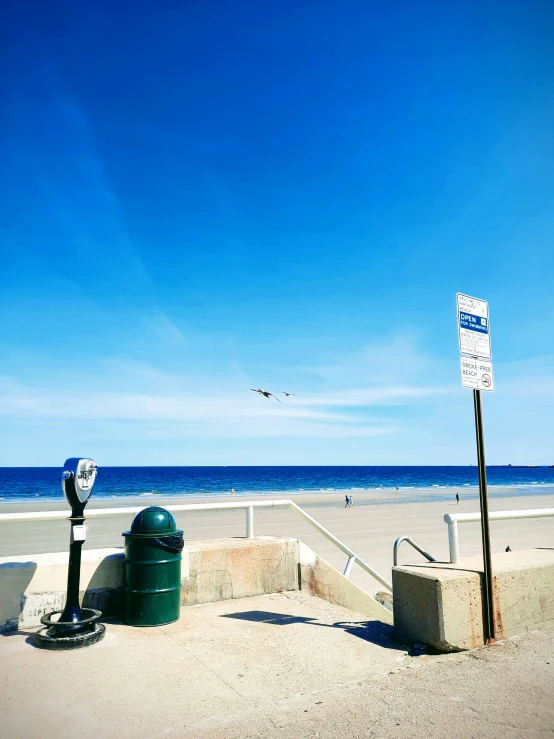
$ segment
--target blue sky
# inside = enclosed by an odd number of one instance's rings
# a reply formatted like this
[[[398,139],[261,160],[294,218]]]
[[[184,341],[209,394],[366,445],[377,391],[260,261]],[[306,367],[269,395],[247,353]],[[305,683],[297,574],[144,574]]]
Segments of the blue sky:
[[[0,31],[2,50],[0,212],[3,288],[0,299],[0,465],[60,465],[66,457],[83,453],[104,464],[475,464],[471,392],[460,386],[455,304],[457,290],[490,301],[496,391],[483,398],[489,463],[554,464],[554,9],[546,2],[219,2],[106,3],[92,2],[12,4]],[[279,404],[249,392],[258,387],[299,394]]]

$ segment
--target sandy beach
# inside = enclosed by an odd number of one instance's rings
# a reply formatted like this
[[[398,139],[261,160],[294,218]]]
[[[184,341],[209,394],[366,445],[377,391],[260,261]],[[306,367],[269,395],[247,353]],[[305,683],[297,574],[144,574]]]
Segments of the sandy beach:
[[[286,491],[268,496],[185,496],[181,497],[145,496],[134,498],[91,499],[90,508],[121,506],[173,505],[202,502],[210,503],[291,498],[386,577],[390,577],[394,540],[407,533],[439,560],[448,558],[447,528],[442,516],[449,512],[472,512],[480,510],[477,490],[459,489],[462,501],[457,505],[454,498],[456,489],[442,490],[424,488],[405,491],[352,491],[355,507],[346,509],[342,493],[292,494]],[[65,520],[8,523],[0,522],[0,557],[28,555],[67,550],[69,527]],[[289,535],[301,539],[341,571],[345,564],[345,555],[290,509],[263,509],[255,511],[255,535]],[[508,544],[512,550],[538,547],[551,547],[554,539],[554,518],[492,522],[492,551],[504,551]],[[241,536],[245,536],[245,511],[176,512],[175,517],[187,540]],[[107,517],[88,519],[85,548],[123,547],[122,532],[128,529],[134,514],[126,513]],[[490,511],[554,507],[554,489],[550,487],[540,495],[517,495],[518,488],[496,488],[490,490]],[[466,557],[480,553],[480,524],[466,524],[460,527],[461,554]],[[30,510],[64,510],[68,506],[63,499],[24,503],[1,503],[1,513]],[[380,589],[378,584],[358,567],[352,571],[352,580],[372,593]],[[407,546],[401,553],[401,562],[420,561],[420,556]],[[426,500],[430,495],[437,496],[436,500]]]
[[[397,489],[386,487],[368,489],[358,488],[350,488],[342,490],[328,489],[305,491],[277,490],[276,491],[250,494],[238,493],[233,496],[229,493],[221,494],[190,494],[179,496],[154,493],[145,493],[135,496],[92,496],[86,508],[100,508],[145,505],[165,505],[195,503],[213,503],[254,500],[283,499],[290,498],[303,507],[345,507],[345,493],[353,497],[355,505],[396,504],[413,502],[426,503],[430,502],[453,501],[457,492],[462,500],[479,499],[478,485],[462,486],[401,487]],[[68,506],[61,492],[58,498],[41,498],[11,501],[0,496],[0,513],[23,511],[60,510]],[[537,485],[489,486],[488,493],[491,500],[507,498],[524,498],[554,495],[554,485],[545,484]]]

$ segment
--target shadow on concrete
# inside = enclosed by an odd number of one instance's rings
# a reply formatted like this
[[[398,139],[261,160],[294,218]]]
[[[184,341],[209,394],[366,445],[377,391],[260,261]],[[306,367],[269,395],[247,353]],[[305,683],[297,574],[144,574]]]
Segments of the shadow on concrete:
[[[295,616],[271,612],[255,610],[230,614],[225,614],[221,617],[244,620],[261,623],[270,623],[276,625],[286,625],[292,623],[310,623],[323,626],[327,624],[318,624],[316,619],[308,617]]]
[[[17,630],[19,618],[25,605],[25,592],[31,581],[37,568],[36,562],[30,561],[26,562],[10,562],[0,565],[0,635],[9,636]]]
[[[33,638],[34,632],[26,630],[17,630],[15,629],[10,631],[0,632],[0,637],[8,638],[18,636],[27,636],[26,643],[28,640]]]
[[[356,637],[383,647],[410,653],[410,647],[399,643],[394,637],[393,627],[378,621],[348,622],[337,622],[333,624],[322,623],[314,618],[262,611],[248,611],[222,615],[222,617],[281,626],[297,623],[320,627],[340,629]]]
[[[124,579],[124,563],[122,554],[117,553],[106,556],[99,564],[94,573],[83,596],[82,607],[100,610],[105,618],[115,617],[120,619],[123,607]]]
[[[44,627],[42,625],[34,631],[27,631],[21,630],[12,632],[3,636],[7,636],[26,635],[25,643],[35,649],[42,651],[45,649],[36,644],[35,635],[38,631]],[[104,618],[103,615],[99,622],[109,625],[113,623],[117,624],[121,623],[120,619],[113,617]]]

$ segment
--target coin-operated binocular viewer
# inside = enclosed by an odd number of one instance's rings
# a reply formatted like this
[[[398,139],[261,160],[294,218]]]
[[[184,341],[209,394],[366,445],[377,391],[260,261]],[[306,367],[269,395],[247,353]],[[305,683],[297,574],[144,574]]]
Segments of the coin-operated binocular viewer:
[[[38,647],[50,649],[71,649],[91,645],[102,639],[105,633],[105,625],[99,622],[102,614],[99,610],[79,607],[79,589],[82,546],[86,538],[84,510],[92,492],[97,472],[97,464],[91,459],[69,458],[65,463],[62,478],[62,485],[65,496],[71,508],[71,515],[69,519],[71,526],[66,603],[64,610],[51,612],[42,617],[41,621],[45,627],[35,634],[35,641]],[[60,613],[58,620],[52,619]]]

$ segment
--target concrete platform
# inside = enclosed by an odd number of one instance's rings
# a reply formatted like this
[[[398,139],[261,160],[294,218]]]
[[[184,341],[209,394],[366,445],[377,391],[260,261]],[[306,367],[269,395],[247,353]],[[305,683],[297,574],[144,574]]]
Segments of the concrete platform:
[[[0,696],[1,736],[11,739],[81,739],[172,738],[327,737],[525,737],[554,735],[554,711],[550,697],[554,679],[554,631],[548,630],[490,648],[461,654],[434,656],[417,649],[411,655],[405,646],[393,640],[392,627],[301,592],[294,592],[184,607],[179,622],[159,628],[139,629],[109,623],[106,638],[96,646],[74,652],[44,652],[31,646],[29,636],[20,632],[0,637]]]
[[[181,606],[302,589],[332,603],[365,614],[367,618],[392,624],[392,613],[335,569],[303,543],[293,538],[264,536],[251,539],[231,538],[187,542],[182,552],[181,573]],[[40,627],[42,615],[54,610],[62,610],[65,604],[68,558],[67,553],[31,554],[9,558],[0,558],[0,633],[13,630]],[[114,549],[101,550],[83,550],[81,566],[81,602],[84,607],[100,609],[105,616],[123,619],[125,575],[123,551]]]
[[[483,569],[482,557],[469,557],[456,564],[436,562],[419,565],[406,565],[393,568],[394,602],[394,623],[398,635],[410,642],[422,642],[440,651],[456,651],[475,648],[484,644],[482,587]],[[530,631],[554,626],[554,549],[533,549],[524,551],[493,554],[492,561],[494,596],[493,609],[496,639],[510,638]]]

